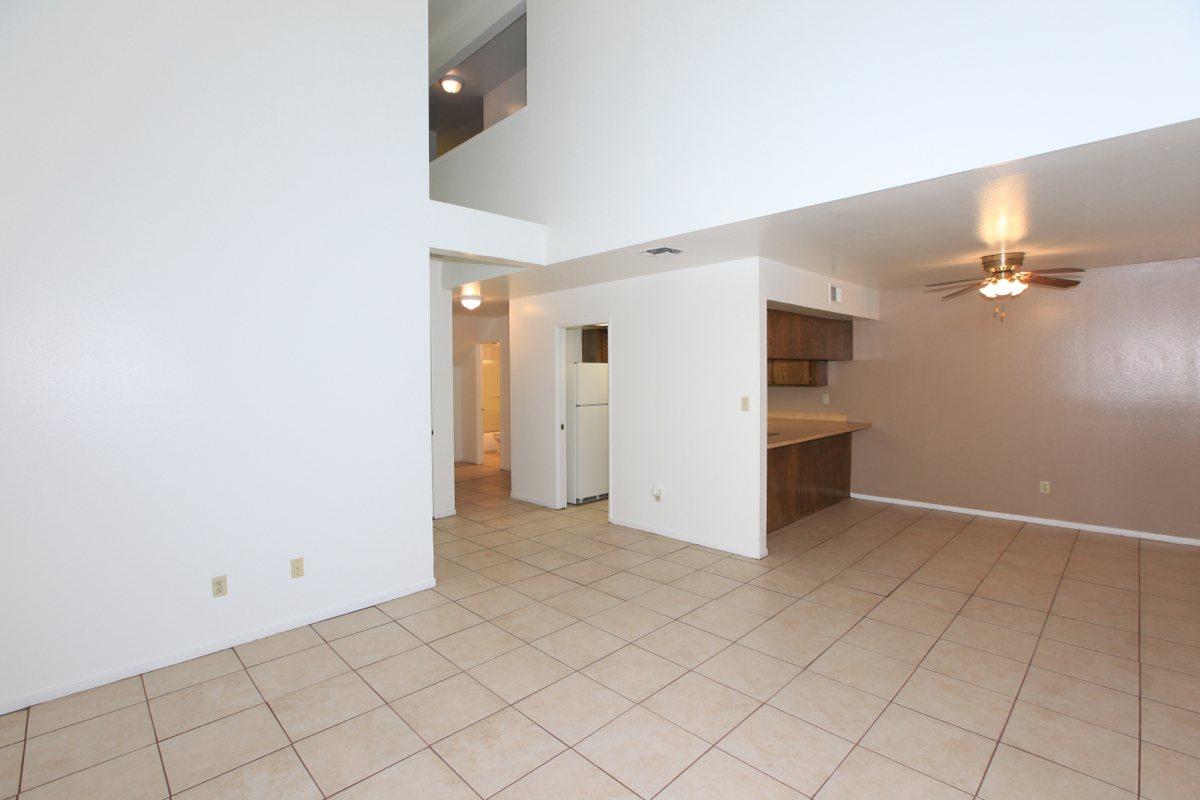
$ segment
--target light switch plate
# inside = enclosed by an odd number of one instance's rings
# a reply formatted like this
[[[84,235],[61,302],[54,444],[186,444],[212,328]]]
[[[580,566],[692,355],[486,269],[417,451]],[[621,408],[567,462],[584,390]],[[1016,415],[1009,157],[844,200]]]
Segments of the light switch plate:
[[[746,412],[750,411],[750,400],[749,396],[741,396],[741,411]]]
[[[1049,494],[1051,491],[1051,486],[1050,481],[1044,480],[1040,482],[1040,492],[1043,494]]]
[[[304,573],[304,560],[302,556],[298,558],[293,558],[290,563],[291,569],[291,578],[294,579],[303,577]]]

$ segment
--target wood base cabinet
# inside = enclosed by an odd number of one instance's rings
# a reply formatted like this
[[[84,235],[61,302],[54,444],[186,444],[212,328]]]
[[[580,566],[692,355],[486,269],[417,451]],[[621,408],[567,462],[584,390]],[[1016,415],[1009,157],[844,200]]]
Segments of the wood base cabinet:
[[[848,498],[850,491],[852,441],[850,432],[797,444],[767,449],[767,531],[772,531]]]

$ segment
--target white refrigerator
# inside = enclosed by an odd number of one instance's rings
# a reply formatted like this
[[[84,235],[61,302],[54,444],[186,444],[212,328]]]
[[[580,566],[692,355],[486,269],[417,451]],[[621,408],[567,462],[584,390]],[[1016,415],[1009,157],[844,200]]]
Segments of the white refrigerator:
[[[609,491],[608,365],[600,363],[576,363],[570,365],[567,383],[567,494],[569,503],[576,504],[606,498]]]

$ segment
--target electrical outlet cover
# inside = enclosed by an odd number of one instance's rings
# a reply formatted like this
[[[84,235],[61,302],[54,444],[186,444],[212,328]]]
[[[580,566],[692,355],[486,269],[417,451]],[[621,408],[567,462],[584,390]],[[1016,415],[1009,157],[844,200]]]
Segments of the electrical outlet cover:
[[[304,559],[302,557],[292,559],[290,563],[291,567],[291,577],[294,579],[299,578],[304,576]]]
[[[227,576],[223,575],[212,578],[212,597],[223,597],[228,595],[228,585]]]

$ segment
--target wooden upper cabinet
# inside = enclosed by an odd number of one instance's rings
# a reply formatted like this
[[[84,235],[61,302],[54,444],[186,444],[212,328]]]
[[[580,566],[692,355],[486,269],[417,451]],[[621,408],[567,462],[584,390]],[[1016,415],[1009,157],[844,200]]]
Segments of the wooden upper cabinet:
[[[608,363],[608,329],[604,328],[585,328],[582,332],[582,363]]]
[[[810,360],[853,360],[852,321],[840,320],[799,314],[773,309],[767,309],[767,353],[769,359]]]

